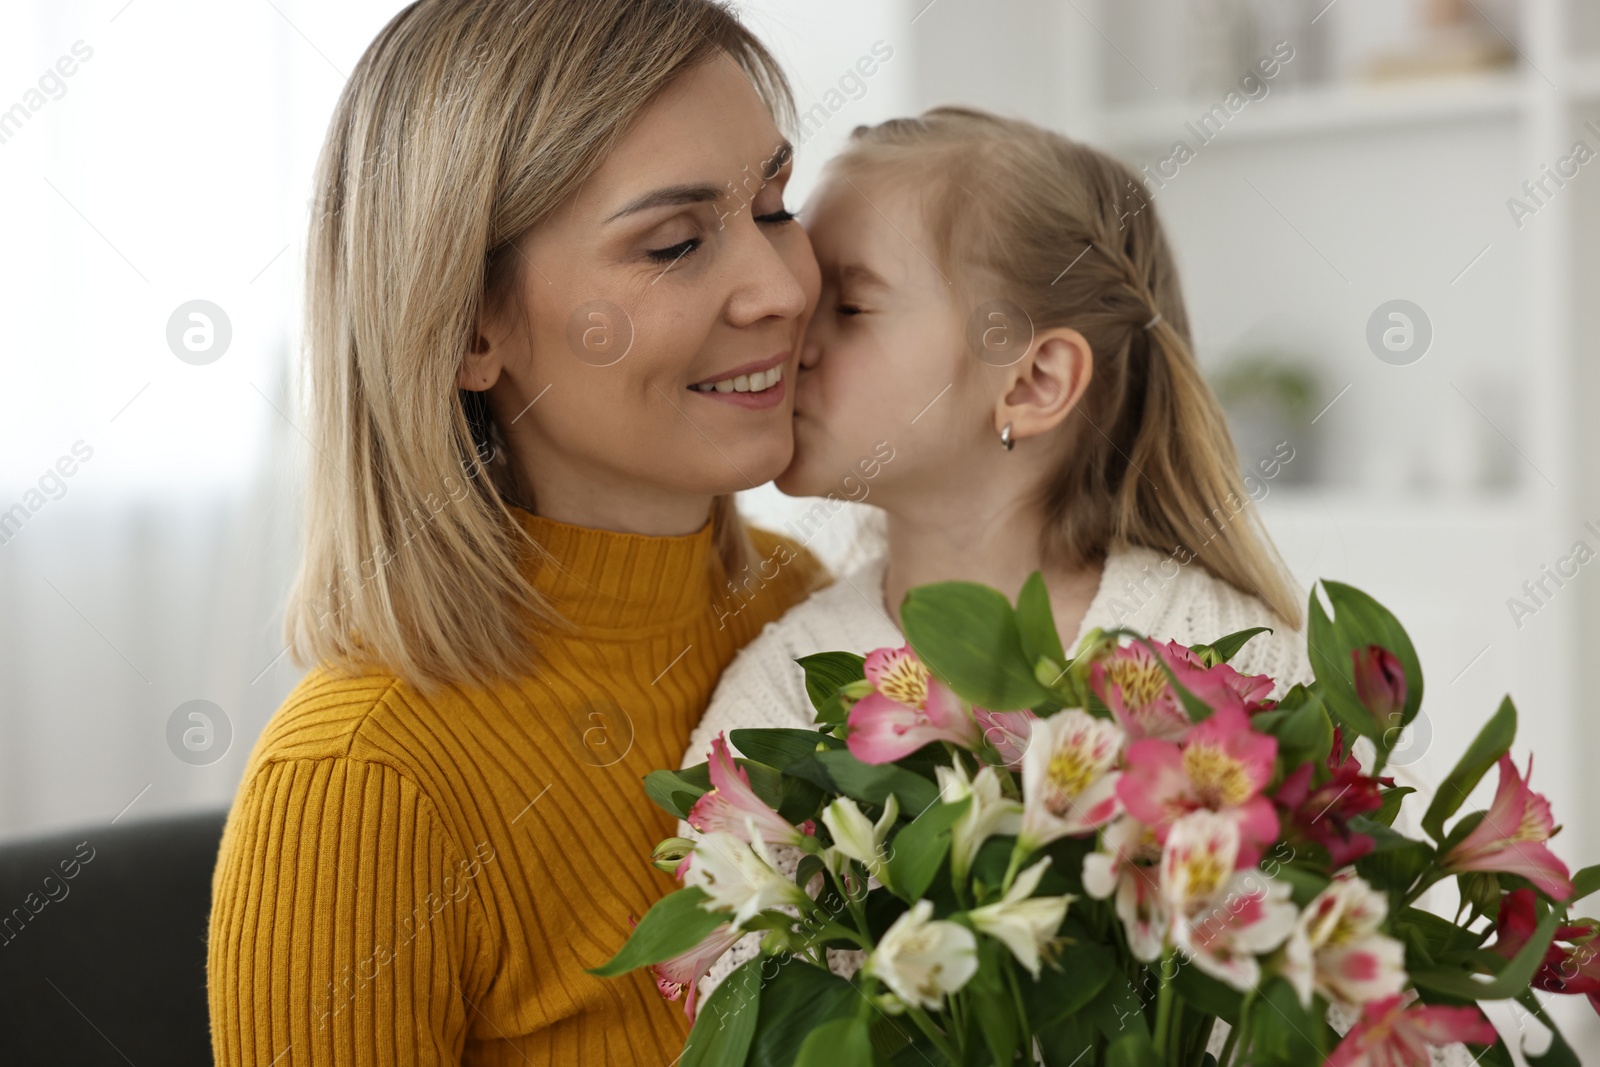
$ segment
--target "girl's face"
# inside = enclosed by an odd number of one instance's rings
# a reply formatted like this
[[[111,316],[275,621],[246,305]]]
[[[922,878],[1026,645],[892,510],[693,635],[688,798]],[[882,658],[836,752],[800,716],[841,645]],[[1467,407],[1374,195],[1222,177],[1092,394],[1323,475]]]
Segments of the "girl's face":
[[[760,485],[784,469],[791,457],[794,370],[801,336],[818,297],[818,271],[808,238],[783,201],[792,153],[748,79],[724,56],[684,74],[645,111],[568,204],[533,229],[523,241],[521,308],[512,306],[481,324],[482,341],[460,374],[462,388],[489,389],[490,406],[520,463],[523,484],[542,500],[603,500],[616,489],[666,499],[719,494]]]
[[[801,212],[822,273],[821,298],[804,340],[796,387],[794,460],[776,481],[781,491],[795,496],[840,495],[885,506],[935,486],[957,488],[981,476],[984,464],[978,450],[999,450],[992,430],[993,406],[981,361],[966,352],[966,323],[946,278],[930,259],[933,248],[915,198],[896,183],[873,183],[829,171]]]

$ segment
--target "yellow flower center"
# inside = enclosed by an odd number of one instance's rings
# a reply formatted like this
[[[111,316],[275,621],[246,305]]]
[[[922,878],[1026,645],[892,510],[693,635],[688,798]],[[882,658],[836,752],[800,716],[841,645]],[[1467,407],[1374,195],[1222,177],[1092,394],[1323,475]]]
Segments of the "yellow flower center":
[[[1192,743],[1183,750],[1183,764],[1187,775],[1204,805],[1216,809],[1243,804],[1253,794],[1253,786],[1244,764],[1215,745]]]
[[[1111,681],[1119,687],[1124,703],[1131,708],[1140,708],[1156,700],[1167,689],[1167,677],[1160,664],[1152,659],[1116,658],[1107,663],[1106,671]]]
[[[1052,788],[1046,806],[1059,816],[1070,806],[1070,801],[1090,786],[1097,776],[1097,766],[1082,748],[1074,746],[1063,748],[1054,753],[1048,763],[1047,776]]]
[[[910,656],[895,658],[877,685],[879,692],[893,701],[915,708],[922,708],[927,700],[928,690],[928,675],[920,661]]]
[[[1185,859],[1185,869],[1188,876],[1187,883],[1188,896],[1192,899],[1209,897],[1216,892],[1230,872],[1224,869],[1216,856],[1209,852],[1201,852]]]

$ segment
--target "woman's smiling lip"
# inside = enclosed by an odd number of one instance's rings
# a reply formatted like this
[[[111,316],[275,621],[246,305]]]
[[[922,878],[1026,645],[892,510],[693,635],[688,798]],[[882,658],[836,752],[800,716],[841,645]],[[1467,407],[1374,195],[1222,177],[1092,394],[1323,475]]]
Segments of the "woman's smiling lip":
[[[784,350],[776,355],[760,360],[741,365],[711,377],[690,384],[689,388],[693,389],[697,386],[765,371],[784,363],[790,358],[793,350]]]

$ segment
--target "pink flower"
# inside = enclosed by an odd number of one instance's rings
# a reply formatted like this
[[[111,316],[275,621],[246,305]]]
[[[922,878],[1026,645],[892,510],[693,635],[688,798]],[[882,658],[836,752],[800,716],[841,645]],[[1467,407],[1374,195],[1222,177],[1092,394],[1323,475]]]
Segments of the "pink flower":
[[[1024,806],[1018,846],[1029,852],[1066,836],[1089,834],[1119,813],[1117,785],[1120,776],[1115,767],[1121,755],[1124,733],[1114,722],[1091,715],[1080,709],[1065,709],[1035,723],[1022,766]]]
[[[685,819],[693,829],[702,834],[720,831],[731,833],[747,843],[752,840],[748,826],[752,823],[765,841],[799,846],[808,834],[787,821],[758,797],[750,786],[747,772],[733,760],[723,735],[719,734],[713,741],[709,761],[709,772],[712,789],[698,798]],[[681,881],[687,869],[687,856],[677,873]]]
[[[1407,699],[1407,683],[1403,667],[1397,657],[1378,644],[1351,650],[1354,670],[1354,683],[1359,701],[1375,718],[1383,730],[1400,726],[1399,719]]]
[[[661,995],[670,1002],[683,998],[685,1014],[691,1022],[695,1019],[699,980],[707,974],[712,966],[746,932],[735,929],[732,923],[720,925],[695,947],[678,956],[654,965],[650,969]]]
[[[1489,1046],[1499,1038],[1496,1031],[1476,1006],[1452,1007],[1429,1005],[1407,1006],[1414,993],[1399,993],[1367,1003],[1361,1017],[1326,1060],[1326,1067],[1430,1067],[1429,1046],[1442,1046],[1456,1041]]]
[[[972,707],[973,716],[981,731],[983,740],[995,750],[1004,766],[1015,767],[1021,760],[1028,747],[1034,724],[1039,718],[1033,711],[1027,709],[1009,712],[994,712],[984,708]]]
[[[1557,832],[1546,797],[1535,793],[1518,774],[1508,754],[1499,759],[1500,778],[1492,805],[1480,823],[1439,861],[1442,869],[1452,874],[1467,871],[1507,872],[1526,877],[1552,900],[1563,903],[1573,893],[1568,868],[1544,843]],[[1531,778],[1532,757],[1530,753],[1527,777]]]
[[[1304,908],[1286,945],[1280,970],[1295,988],[1303,1007],[1310,1008],[1313,991],[1342,1004],[1358,1005],[1400,992],[1409,980],[1404,968],[1404,945],[1379,931],[1387,915],[1387,898],[1351,872],[1343,872]]]
[[[1081,882],[1090,896],[1100,900],[1115,896],[1115,909],[1126,930],[1130,950],[1136,959],[1149,962],[1160,958],[1168,924],[1166,911],[1159,892],[1157,867],[1162,855],[1162,849],[1151,828],[1130,817],[1124,816],[1102,828],[1100,849],[1085,857]]]
[[[1332,746],[1325,765],[1332,775],[1320,786],[1313,788],[1311,784],[1317,771],[1315,763],[1303,763],[1286,777],[1274,795],[1274,801],[1284,808],[1288,827],[1285,831],[1286,838],[1316,842],[1328,850],[1332,869],[1346,867],[1373,850],[1374,839],[1351,828],[1350,819],[1382,807],[1379,785],[1393,786],[1393,779],[1364,776],[1354,756],[1343,758],[1340,728],[1335,728]]]
[[[908,645],[897,649],[879,648],[865,658],[864,674],[874,690],[850,707],[848,749],[860,761],[873,764],[889,763],[904,757],[931,742],[949,741],[968,749],[977,749],[981,741],[979,725],[963,701],[932,675]]]
[[[1201,810],[1185,815],[1174,823],[1163,850],[1160,869],[1160,895],[1171,920],[1170,940],[1203,971],[1243,992],[1257,987],[1261,977],[1260,956],[1282,944],[1296,926],[1296,913],[1288,884],[1274,880],[1256,868],[1236,869],[1241,840],[1238,822],[1222,814]]]
[[[1119,647],[1090,666],[1089,687],[1110,709],[1133,740],[1150,737],[1179,741],[1193,724],[1162,666],[1164,662],[1183,687],[1215,710],[1231,708],[1246,712],[1261,707],[1259,703],[1274,686],[1266,675],[1244,676],[1225,663],[1207,669],[1190,649],[1174,640],[1163,645],[1138,642]]]
[[[1533,987],[1550,992],[1587,995],[1596,1012],[1600,1012],[1600,945],[1591,922],[1559,926],[1531,983]],[[1520,888],[1504,895],[1496,921],[1496,942],[1487,948],[1508,959],[1515,956],[1532,936],[1537,925],[1535,913],[1535,895],[1532,889]],[[1568,941],[1571,945],[1557,945],[1556,941]]]
[[[1150,738],[1135,742],[1127,748],[1126,768],[1117,785],[1117,793],[1128,813],[1155,828],[1158,839],[1165,843],[1172,823],[1192,811],[1209,810],[1225,814],[1239,825],[1241,839],[1237,861],[1241,867],[1254,867],[1259,860],[1262,848],[1276,839],[1280,825],[1271,803],[1260,793],[1273,775],[1277,746],[1276,738],[1252,731],[1246,711],[1230,706],[1191,728],[1181,746],[1170,741]]]

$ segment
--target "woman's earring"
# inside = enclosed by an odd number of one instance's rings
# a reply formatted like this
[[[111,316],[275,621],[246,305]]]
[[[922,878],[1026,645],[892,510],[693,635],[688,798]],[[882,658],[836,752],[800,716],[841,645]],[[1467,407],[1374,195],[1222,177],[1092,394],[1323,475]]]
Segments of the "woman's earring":
[[[1012,436],[1012,425],[1009,421],[1000,432],[1000,440],[1003,447],[1007,451],[1012,451],[1015,442]]]

